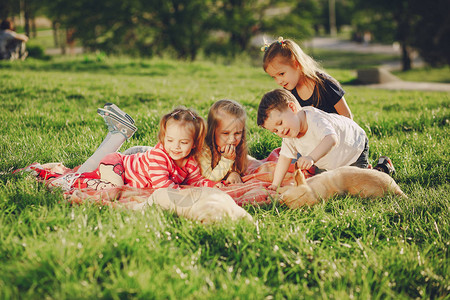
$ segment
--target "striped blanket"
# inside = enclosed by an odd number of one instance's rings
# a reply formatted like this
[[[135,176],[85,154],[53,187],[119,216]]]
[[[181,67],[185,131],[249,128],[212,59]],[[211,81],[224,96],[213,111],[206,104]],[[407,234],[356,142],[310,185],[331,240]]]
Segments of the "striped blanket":
[[[250,165],[247,174],[243,178],[243,183],[229,185],[220,189],[232,197],[239,206],[248,205],[262,205],[271,203],[277,196],[275,191],[266,190],[273,178],[273,173],[279,154],[279,148],[273,151],[267,158]],[[86,188],[74,187],[68,191],[64,192],[64,197],[69,203],[76,204],[91,202],[101,205],[120,206],[133,209],[141,203],[147,200],[152,194],[154,190],[150,188],[136,188],[125,185],[121,187],[111,187],[97,190]],[[61,163],[50,163],[44,164],[34,163],[24,168],[14,171],[27,171],[36,176],[37,180],[44,182],[48,185],[58,177],[68,173],[75,172],[78,168],[71,169],[66,167]],[[291,167],[282,185],[289,184],[292,180],[293,164]],[[190,188],[188,185],[183,188]]]

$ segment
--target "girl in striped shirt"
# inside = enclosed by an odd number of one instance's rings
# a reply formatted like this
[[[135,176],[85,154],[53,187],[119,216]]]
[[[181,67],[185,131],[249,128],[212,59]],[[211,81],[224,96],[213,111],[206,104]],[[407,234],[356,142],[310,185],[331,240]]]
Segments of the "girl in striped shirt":
[[[159,141],[156,146],[146,152],[129,155],[124,155],[120,153],[112,153],[105,156],[101,161],[98,168],[92,172],[82,174],[81,177],[98,178],[116,186],[127,185],[139,188],[178,188],[182,185],[203,186],[222,186],[222,184],[203,178],[196,157],[203,147],[206,130],[205,122],[194,110],[183,107],[178,107],[171,112],[163,116],[160,122],[160,128],[158,136]]]

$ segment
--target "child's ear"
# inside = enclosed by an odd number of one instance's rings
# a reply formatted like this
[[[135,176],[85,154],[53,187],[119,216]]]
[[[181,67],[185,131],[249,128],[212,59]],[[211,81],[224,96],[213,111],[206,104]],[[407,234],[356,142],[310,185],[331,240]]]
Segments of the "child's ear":
[[[293,101],[290,101],[288,104],[289,109],[293,112],[295,113],[298,112],[298,108],[297,107]]]

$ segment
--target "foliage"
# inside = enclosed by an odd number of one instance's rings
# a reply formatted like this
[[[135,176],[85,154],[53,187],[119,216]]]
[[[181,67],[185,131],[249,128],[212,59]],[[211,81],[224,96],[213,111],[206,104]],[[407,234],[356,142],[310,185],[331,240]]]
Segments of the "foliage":
[[[18,1],[12,0],[4,0],[0,1],[0,20],[3,20],[9,17],[16,15],[20,12],[20,4]]]
[[[357,29],[370,31],[373,34],[375,41],[388,42],[398,41],[402,48],[402,62],[404,71],[411,69],[411,57],[413,49],[417,49],[424,60],[434,66],[446,64],[450,64],[450,37],[450,24],[448,20],[448,1],[442,0],[429,2],[424,2],[420,0],[405,0],[393,1],[387,0],[371,1],[355,0],[359,8],[353,23]]]
[[[109,1],[94,1],[82,0],[68,3],[63,0],[52,1],[48,2],[49,13],[52,18],[61,23],[67,28],[74,30],[74,37],[81,41],[84,47],[93,50],[100,50],[110,53],[148,56],[156,53],[161,55],[163,51],[174,52],[176,57],[194,59],[206,34],[204,24],[208,16],[208,2],[197,0],[193,1],[181,0],[164,1],[160,0],[148,1],[135,0],[131,1],[107,0]]]
[[[45,0],[40,3],[42,11],[54,22],[55,29],[59,27],[70,32],[85,48],[93,51],[100,50],[109,53],[139,56],[163,55],[168,54],[178,58],[194,60],[200,51],[204,51],[208,55],[220,52],[233,57],[244,51],[248,51],[251,39],[256,34],[260,32],[262,28],[274,33],[284,27],[298,29],[289,32],[291,37],[306,38],[312,35],[312,24],[314,17],[306,11],[315,6],[313,0],[305,0],[298,4],[292,1],[283,1],[284,5],[294,8],[293,13],[278,19],[266,21],[264,17],[266,12],[276,1],[270,0],[258,1],[228,0],[224,1],[212,0],[154,0],[150,1],[138,0],[123,1],[115,0],[105,0],[95,1],[83,0],[68,2],[64,0]],[[26,0],[27,3],[35,3],[35,0]]]
[[[167,50],[167,46],[170,46],[172,50],[176,52],[178,58],[188,58],[192,60],[196,58],[197,54],[206,38],[209,31],[206,25],[210,17],[209,6],[210,8],[210,1],[198,0],[159,0],[154,3],[151,12],[156,18],[156,26],[157,30],[155,42],[156,46],[161,51]]]
[[[208,55],[219,53],[227,55],[235,56],[243,51],[247,51],[249,47],[251,38],[260,31],[264,10],[268,8],[272,1],[268,0],[261,1],[255,0],[246,1],[244,0],[230,0],[228,1],[214,0],[211,7],[212,11],[212,16],[208,25],[213,30],[210,39],[209,43],[205,48],[205,53]]]
[[[422,58],[432,66],[450,65],[450,32],[449,5],[448,1],[442,0],[437,0],[430,3],[425,3],[422,1],[416,1],[417,18],[417,22],[413,29],[413,33],[414,39],[411,45],[416,48]]]
[[[300,1],[292,1],[292,7],[289,13],[285,14],[276,15],[271,18],[266,19],[264,30],[276,36],[282,36],[300,40],[310,39],[314,34],[314,29],[312,25],[318,17],[320,11],[319,2],[312,0],[304,0]]]
[[[26,48],[28,52],[28,57],[31,58],[47,60],[51,59],[50,58],[50,56],[46,55],[43,47],[38,45],[35,45],[28,43]]]
[[[143,212],[87,204],[69,206],[59,191],[51,192],[28,175],[10,175],[12,170],[36,161],[41,163],[59,161],[70,167],[80,164],[95,150],[106,134],[106,127],[95,111],[106,102],[114,102],[134,117],[139,130],[125,146],[155,144],[159,117],[178,103],[194,107],[204,118],[212,102],[224,98],[235,99],[244,105],[248,114],[249,141],[251,154],[261,158],[280,145],[280,139],[255,125],[257,105],[263,93],[277,86],[259,67],[248,67],[241,64],[224,66],[200,61],[192,63],[160,59],[134,60],[126,57],[86,56],[73,59],[57,58],[47,62],[31,59],[21,62],[0,62],[0,103],[2,110],[0,117],[0,237],[0,298],[78,299],[175,298],[263,299],[267,298],[316,299],[448,298],[450,277],[448,247],[450,239],[449,190],[449,116],[449,93],[408,91],[389,91],[345,86],[347,100],[357,121],[370,137],[370,161],[383,154],[391,156],[397,171],[395,179],[410,198],[404,199],[391,196],[372,200],[340,196],[310,208],[292,211],[277,202],[265,207],[244,207],[254,218],[254,223],[225,223],[205,226],[152,207]],[[329,70],[340,81],[350,70]]]

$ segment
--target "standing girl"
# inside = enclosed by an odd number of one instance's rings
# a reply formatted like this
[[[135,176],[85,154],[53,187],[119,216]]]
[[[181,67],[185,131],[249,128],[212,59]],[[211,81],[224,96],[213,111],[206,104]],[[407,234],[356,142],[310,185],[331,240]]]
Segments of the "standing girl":
[[[336,113],[352,119],[352,115],[344,97],[344,91],[338,82],[319,67],[319,64],[302,50],[294,41],[280,37],[279,39],[266,48],[263,60],[263,68],[278,84],[293,94],[301,106],[313,106],[329,113]]]
[[[247,169],[248,160],[254,159],[247,155],[246,130],[245,126],[246,118],[246,113],[243,107],[235,101],[226,99],[215,102],[210,108],[207,120],[207,130],[204,150],[199,158],[202,170],[202,175],[211,180],[216,181],[225,180],[225,183],[233,184],[242,182],[241,178]]]

